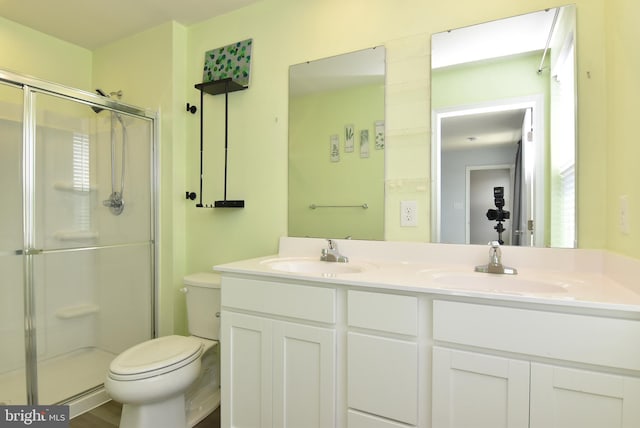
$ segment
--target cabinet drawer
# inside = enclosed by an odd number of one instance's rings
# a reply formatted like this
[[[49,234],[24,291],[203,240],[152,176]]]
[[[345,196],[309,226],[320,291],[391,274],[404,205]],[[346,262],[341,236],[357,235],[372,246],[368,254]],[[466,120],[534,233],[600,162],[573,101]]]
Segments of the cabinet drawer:
[[[398,295],[348,290],[348,325],[352,327],[358,327],[394,333],[416,336],[418,321],[418,298],[413,296]]]
[[[347,426],[350,428],[407,428],[407,425],[371,415],[362,413],[348,409],[348,421]]]
[[[639,321],[521,309],[445,301],[434,301],[434,339],[444,341],[492,349],[584,363],[640,371],[640,325]]]
[[[285,284],[266,281],[225,277],[223,276],[222,280],[221,303],[223,307],[241,309],[269,314],[334,324],[336,320],[336,290],[331,288],[308,286],[293,284]]]

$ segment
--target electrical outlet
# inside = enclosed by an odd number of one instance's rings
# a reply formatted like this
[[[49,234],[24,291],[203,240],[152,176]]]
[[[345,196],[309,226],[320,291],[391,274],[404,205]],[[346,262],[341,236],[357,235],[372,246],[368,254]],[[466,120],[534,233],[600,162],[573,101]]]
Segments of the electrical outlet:
[[[417,214],[417,201],[401,201],[401,219],[400,223],[401,227],[417,227],[418,223]]]
[[[619,229],[622,234],[628,235],[630,234],[629,215],[629,210],[628,195],[622,195],[619,199]]]

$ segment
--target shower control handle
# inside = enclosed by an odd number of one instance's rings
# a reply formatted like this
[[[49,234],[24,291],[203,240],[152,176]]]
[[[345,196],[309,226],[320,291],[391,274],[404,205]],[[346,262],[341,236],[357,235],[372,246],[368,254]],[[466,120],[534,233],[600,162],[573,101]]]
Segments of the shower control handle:
[[[124,208],[124,201],[120,192],[113,192],[109,197],[109,199],[103,201],[103,206],[108,207],[112,214],[116,215],[120,215]]]

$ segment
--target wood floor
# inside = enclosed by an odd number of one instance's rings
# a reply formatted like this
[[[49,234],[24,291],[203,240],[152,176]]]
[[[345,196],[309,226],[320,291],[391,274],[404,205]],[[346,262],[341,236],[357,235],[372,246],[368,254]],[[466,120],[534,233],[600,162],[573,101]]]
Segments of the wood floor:
[[[91,411],[74,418],[70,422],[70,428],[117,428],[119,422],[121,411],[121,404],[111,401]],[[195,426],[195,428],[220,428],[220,407]]]

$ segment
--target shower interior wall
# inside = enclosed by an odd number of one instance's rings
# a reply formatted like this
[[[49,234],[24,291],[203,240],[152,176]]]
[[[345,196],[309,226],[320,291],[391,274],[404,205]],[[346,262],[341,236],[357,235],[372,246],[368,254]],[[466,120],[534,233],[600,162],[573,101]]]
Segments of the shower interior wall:
[[[59,402],[101,384],[109,361],[123,350],[152,336],[153,315],[151,225],[151,178],[150,126],[148,121],[125,116],[129,141],[126,158],[125,210],[121,216],[114,216],[101,204],[111,193],[110,114],[106,111],[97,115],[84,104],[38,94],[38,106],[36,136],[36,206],[35,225],[38,247],[50,251],[34,258],[34,285],[39,401],[44,404]],[[24,378],[25,356],[22,258],[18,256],[0,257],[3,275],[3,302],[0,314],[0,341],[3,345],[0,355],[0,402],[24,405],[26,394]],[[21,98],[13,95],[12,102],[0,101],[0,127],[6,143],[0,145],[3,188],[5,192],[5,213],[22,213],[21,204],[22,111]],[[0,242],[3,251],[22,242],[22,215],[12,215],[0,224]],[[116,166],[122,165],[117,150]]]

